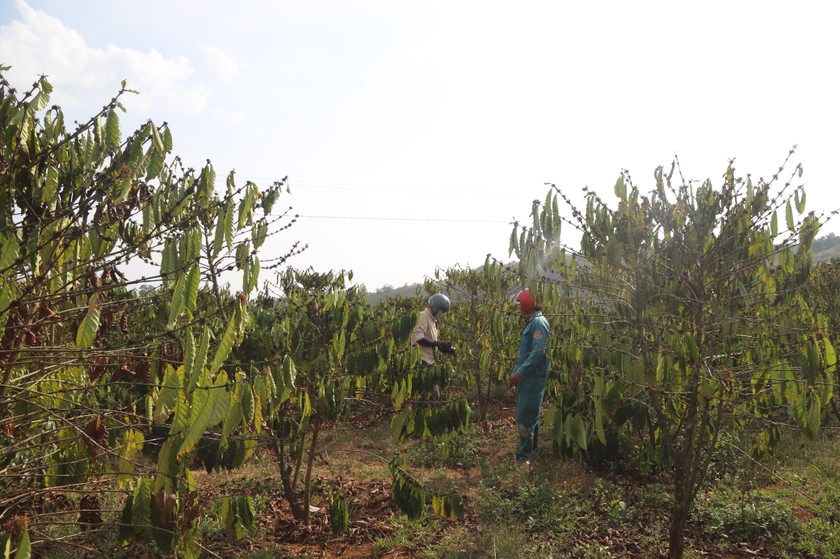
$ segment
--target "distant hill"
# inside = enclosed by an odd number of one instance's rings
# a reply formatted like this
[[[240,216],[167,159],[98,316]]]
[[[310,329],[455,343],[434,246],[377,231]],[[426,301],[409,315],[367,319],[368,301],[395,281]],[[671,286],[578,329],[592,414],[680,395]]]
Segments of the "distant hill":
[[[416,283],[412,284],[407,284],[400,287],[395,287],[388,285],[383,286],[372,292],[366,294],[367,304],[374,305],[383,300],[392,297],[411,298],[418,294],[419,291],[422,291],[422,283]]]
[[[831,261],[833,259],[840,258],[840,236],[838,236],[833,233],[829,233],[828,235],[815,239],[812,246],[812,252],[815,262],[819,263]]]
[[[830,232],[828,235],[815,239],[812,246],[812,253],[814,258],[814,262],[819,263],[828,262],[834,259],[840,259],[840,237]],[[421,281],[417,283],[407,284],[397,288],[387,285],[381,287],[372,292],[367,292],[367,301],[369,305],[374,305],[380,301],[392,297],[399,297],[408,298],[413,297],[422,291],[423,285]]]

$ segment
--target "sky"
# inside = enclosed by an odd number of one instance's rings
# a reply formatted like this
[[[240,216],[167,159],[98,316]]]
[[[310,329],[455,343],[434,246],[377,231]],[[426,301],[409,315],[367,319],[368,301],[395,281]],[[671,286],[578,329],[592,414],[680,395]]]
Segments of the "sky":
[[[506,261],[512,221],[527,222],[533,199],[545,199],[546,183],[556,184],[576,203],[583,203],[582,187],[593,189],[610,203],[616,178],[626,168],[643,191],[653,188],[653,169],[679,158],[685,178],[717,183],[732,157],[738,173],[770,178],[795,144],[794,163],[803,163],[808,209],[827,212],[839,208],[837,163],[840,152],[840,34],[836,33],[837,9],[824,2],[735,1],[448,1],[127,0],[0,0],[0,64],[13,66],[5,76],[20,90],[45,73],[55,88],[53,98],[70,121],[87,119],[111,99],[123,80],[140,94],[124,97],[123,134],[149,119],[171,124],[175,153],[196,169],[210,158],[222,190],[227,172],[265,186],[288,175],[291,193],[277,204],[300,216],[293,227],[271,238],[262,260],[284,253],[296,239],[309,246],[289,264],[321,271],[348,269],[367,289],[416,283],[448,266],[480,266],[488,253]],[[833,219],[821,232],[840,234],[840,219]],[[562,240],[575,244],[567,228]]]

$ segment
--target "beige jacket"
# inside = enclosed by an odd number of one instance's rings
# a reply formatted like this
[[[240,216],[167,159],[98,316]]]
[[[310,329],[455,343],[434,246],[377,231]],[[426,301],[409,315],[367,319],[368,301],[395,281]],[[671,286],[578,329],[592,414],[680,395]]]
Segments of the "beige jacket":
[[[411,337],[411,346],[417,346],[420,339],[425,338],[430,341],[437,341],[437,330],[436,321],[432,313],[431,309],[428,307],[419,314],[417,323],[412,332]],[[429,365],[435,365],[437,361],[434,347],[419,346],[421,351],[423,362]]]

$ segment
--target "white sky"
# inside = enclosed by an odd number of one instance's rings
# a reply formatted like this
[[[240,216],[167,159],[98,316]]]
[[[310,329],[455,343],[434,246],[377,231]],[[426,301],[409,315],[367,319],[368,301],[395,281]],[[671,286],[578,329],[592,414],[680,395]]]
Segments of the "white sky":
[[[555,183],[580,202],[582,186],[594,188],[611,201],[614,182],[623,167],[647,191],[656,165],[668,166],[676,152],[687,178],[718,180],[732,156],[740,172],[770,177],[795,143],[800,146],[794,161],[803,163],[809,210],[838,209],[837,164],[840,153],[840,35],[835,31],[840,9],[828,2],[726,1],[685,2],[619,1],[427,1],[91,0],[0,0],[0,63],[14,66],[6,75],[22,90],[44,72],[56,88],[53,98],[71,118],[84,119],[108,101],[124,79],[142,94],[125,99],[124,134],[147,118],[171,123],[176,153],[195,168],[212,159],[222,188],[228,170],[263,185],[288,174],[293,193],[284,201],[302,216],[333,216],[353,219],[302,217],[294,227],[275,237],[264,258],[285,252],[294,238],[310,245],[291,265],[319,270],[350,269],[367,288],[412,283],[453,264],[480,266],[488,252],[506,261],[511,220],[527,221],[532,199],[545,197],[545,182]],[[822,231],[840,233],[839,218]]]

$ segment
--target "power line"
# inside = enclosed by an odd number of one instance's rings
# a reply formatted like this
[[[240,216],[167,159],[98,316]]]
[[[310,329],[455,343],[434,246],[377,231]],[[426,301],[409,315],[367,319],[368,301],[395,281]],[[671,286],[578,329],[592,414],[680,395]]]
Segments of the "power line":
[[[399,221],[422,222],[435,222],[458,223],[497,223],[512,224],[512,221],[502,220],[470,219],[451,219],[429,218],[390,217],[345,216],[325,215],[308,215],[298,214],[296,218],[319,219],[364,220],[373,221]]]
[[[457,190],[450,188],[437,189],[404,187],[399,185],[375,185],[364,183],[352,183],[296,179],[289,179],[288,184],[291,189],[300,188],[304,190],[313,189],[324,189],[350,191],[369,191],[406,193],[445,194],[451,195],[455,194],[489,196],[505,196],[510,195],[512,191],[464,190]],[[265,177],[240,177],[246,180],[257,183],[264,182],[271,182],[276,179]]]

